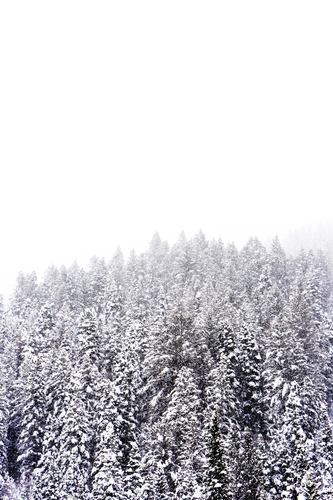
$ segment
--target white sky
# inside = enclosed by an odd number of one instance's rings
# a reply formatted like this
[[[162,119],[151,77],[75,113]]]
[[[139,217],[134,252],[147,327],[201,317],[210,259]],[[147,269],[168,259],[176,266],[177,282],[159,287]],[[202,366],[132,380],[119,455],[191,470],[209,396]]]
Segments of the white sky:
[[[69,265],[76,259],[85,266],[93,254],[110,259],[119,244],[126,253],[134,247],[139,251],[146,249],[154,231],[174,244],[183,228],[189,238],[201,228],[209,239],[213,237],[242,244],[253,234],[261,238],[286,232],[306,223],[314,224],[332,215],[333,103],[333,2],[329,1],[274,1],[97,0],[18,1],[4,0],[0,3],[0,211],[1,217],[0,290],[6,294],[14,285],[18,272],[36,270],[40,278],[51,263]]]

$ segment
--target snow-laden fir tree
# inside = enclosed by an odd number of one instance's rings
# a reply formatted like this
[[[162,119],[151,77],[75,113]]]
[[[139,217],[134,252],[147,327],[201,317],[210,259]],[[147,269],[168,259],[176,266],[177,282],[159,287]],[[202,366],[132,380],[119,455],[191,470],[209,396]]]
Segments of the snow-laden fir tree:
[[[2,376],[2,386],[0,386],[0,491],[3,484],[7,481],[8,477],[8,466],[7,459],[8,441],[7,437],[9,421],[9,403],[7,395],[7,389],[4,383],[4,374],[0,372]]]
[[[206,461],[204,473],[204,481],[203,485],[204,497],[207,500],[232,500],[233,496],[232,493],[229,467],[226,453],[220,430],[218,415],[214,410],[207,434],[206,453]]]
[[[121,444],[115,430],[115,426],[119,416],[116,404],[116,386],[105,377],[101,382],[99,390],[99,400],[97,404],[96,446],[94,451],[93,464],[91,475],[92,497],[97,500],[119,499],[120,500],[126,498],[124,491],[124,475],[117,456],[121,448]]]
[[[136,498],[141,490],[142,483],[142,479],[139,473],[141,458],[138,442],[140,427],[139,414],[140,416],[140,394],[142,387],[142,381],[140,371],[139,359],[133,345],[125,340],[121,350],[118,354],[114,372],[114,390],[115,400],[114,402],[117,413],[113,423],[116,442],[116,446],[114,452],[116,456],[116,460],[113,467],[115,476],[122,477],[123,490],[127,498]]]
[[[201,438],[202,432],[199,417],[201,406],[200,397],[200,393],[195,382],[193,371],[189,368],[183,367],[176,378],[174,388],[170,395],[170,400],[167,409],[163,415],[162,419],[168,427],[169,441],[169,447],[172,465],[170,471],[171,476],[174,482],[176,497],[185,499],[192,498],[198,487],[198,483],[202,474],[202,442]]]
[[[67,388],[67,393],[62,410],[59,415],[58,420],[58,424],[60,431],[58,439],[58,448],[54,463],[60,478],[58,489],[61,498],[65,498],[78,499],[87,498],[90,488],[90,475],[92,462],[91,451],[91,441],[93,437],[92,428],[92,423],[83,398],[82,376],[79,370],[73,371],[73,375]]]
[[[234,469],[235,475],[234,489],[237,500],[259,500],[263,499],[264,485],[263,464],[260,455],[260,446],[258,446],[261,437],[257,438],[257,442],[254,441],[252,433],[248,428],[238,435],[241,439],[240,446],[234,446],[238,453],[235,457],[236,465]],[[233,449],[230,455],[233,455]]]

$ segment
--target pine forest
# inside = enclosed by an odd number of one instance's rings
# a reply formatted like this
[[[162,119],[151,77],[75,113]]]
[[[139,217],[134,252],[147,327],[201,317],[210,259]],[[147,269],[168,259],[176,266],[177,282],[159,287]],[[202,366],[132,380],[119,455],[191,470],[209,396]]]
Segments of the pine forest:
[[[4,500],[191,500],[321,500],[333,498],[333,441],[332,428],[333,378],[332,267],[330,258],[322,251],[301,251],[295,256],[287,255],[276,236],[269,249],[253,238],[239,251],[234,244],[224,245],[222,241],[208,241],[202,232],[189,240],[182,234],[176,244],[170,246],[155,234],[146,252],[136,255],[133,251],[125,261],[120,249],[109,261],[94,256],[86,270],[75,264],[67,268],[51,266],[39,282],[35,273],[19,275],[12,297],[0,310],[0,498]]]

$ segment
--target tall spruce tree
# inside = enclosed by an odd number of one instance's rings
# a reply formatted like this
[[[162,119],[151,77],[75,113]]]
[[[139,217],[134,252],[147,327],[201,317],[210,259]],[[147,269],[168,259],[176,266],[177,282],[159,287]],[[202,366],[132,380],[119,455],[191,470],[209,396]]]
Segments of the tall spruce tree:
[[[226,454],[223,444],[220,429],[218,415],[216,411],[213,414],[207,435],[206,454],[206,462],[204,478],[204,497],[208,500],[232,500],[232,495],[230,477]]]
[[[262,498],[264,481],[263,470],[263,466],[257,445],[254,441],[251,431],[247,429],[241,434],[241,444],[238,448],[237,465],[237,471],[235,485],[235,497],[238,500],[259,500]]]

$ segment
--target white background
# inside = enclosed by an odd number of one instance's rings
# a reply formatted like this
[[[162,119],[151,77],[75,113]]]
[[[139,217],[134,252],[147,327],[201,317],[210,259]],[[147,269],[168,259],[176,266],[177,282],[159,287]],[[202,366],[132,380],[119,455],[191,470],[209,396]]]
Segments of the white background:
[[[0,172],[0,290],[7,294],[13,288],[18,272],[36,270],[40,279],[48,265],[70,265],[75,259],[84,266],[94,254],[109,260],[119,244],[127,252],[133,247],[138,251],[145,250],[154,232],[174,244],[182,229],[189,238],[202,229],[208,238],[215,237],[241,245],[253,234],[265,239],[276,234],[283,235],[304,224],[316,224],[331,216],[332,200],[333,90],[333,9],[331,1],[201,1],[191,0],[25,1],[3,0],[0,5]]]

